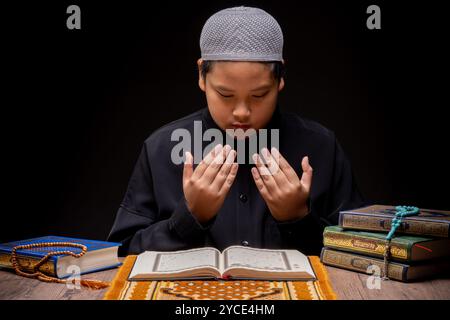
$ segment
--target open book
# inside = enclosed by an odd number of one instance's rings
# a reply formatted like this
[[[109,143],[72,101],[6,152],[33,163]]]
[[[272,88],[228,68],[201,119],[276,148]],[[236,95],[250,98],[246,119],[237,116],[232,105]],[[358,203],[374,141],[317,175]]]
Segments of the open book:
[[[210,247],[170,252],[146,251],[140,254],[137,258],[129,276],[129,281],[139,280],[205,279],[209,278],[224,279],[253,279],[276,280],[312,280],[316,279],[314,272],[307,256],[296,250],[282,250],[260,249],[241,246],[230,246],[221,252],[215,248]]]

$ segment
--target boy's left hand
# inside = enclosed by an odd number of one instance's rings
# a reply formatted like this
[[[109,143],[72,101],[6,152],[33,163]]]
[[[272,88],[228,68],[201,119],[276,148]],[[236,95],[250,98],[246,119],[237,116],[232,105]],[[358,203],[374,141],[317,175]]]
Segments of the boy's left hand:
[[[313,170],[309,163],[308,156],[302,159],[302,165],[303,173],[300,180],[294,170],[279,152],[276,148],[272,148],[270,153],[265,147],[262,151],[262,155],[266,161],[267,167],[263,162],[259,154],[254,154],[253,159],[256,165],[251,171],[255,182],[273,217],[280,222],[302,218],[308,214],[308,206],[307,202],[309,197],[313,173]]]

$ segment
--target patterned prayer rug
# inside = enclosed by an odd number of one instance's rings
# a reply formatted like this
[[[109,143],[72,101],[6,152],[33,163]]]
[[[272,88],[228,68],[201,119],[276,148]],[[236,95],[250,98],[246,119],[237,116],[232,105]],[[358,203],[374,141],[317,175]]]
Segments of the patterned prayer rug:
[[[126,257],[123,264],[118,271],[103,299],[106,300],[333,300],[337,299],[336,295],[332,288],[325,268],[318,256],[308,256],[318,279],[314,281],[273,281],[251,280],[230,280],[158,281],[128,281],[128,276],[137,256],[131,255]]]

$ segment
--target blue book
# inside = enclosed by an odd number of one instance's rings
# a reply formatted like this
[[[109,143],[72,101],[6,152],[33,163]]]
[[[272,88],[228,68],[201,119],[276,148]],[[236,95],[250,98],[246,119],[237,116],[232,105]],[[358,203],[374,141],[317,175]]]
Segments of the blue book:
[[[82,256],[78,258],[68,255],[59,255],[51,256],[47,262],[40,267],[40,271],[51,276],[61,278],[65,278],[78,273],[83,274],[112,268],[122,265],[118,258],[118,248],[121,244],[119,243],[91,240],[54,236],[47,236],[37,238],[30,239],[0,244],[0,268],[13,268],[11,258],[12,249],[16,246],[30,244],[52,242],[68,242],[81,244],[87,247],[87,252]],[[30,272],[35,264],[49,252],[54,251],[62,251],[66,250],[74,252],[76,254],[82,252],[81,248],[71,247],[60,247],[50,246],[48,247],[39,247],[27,249],[21,249],[16,251],[20,268],[22,270]]]

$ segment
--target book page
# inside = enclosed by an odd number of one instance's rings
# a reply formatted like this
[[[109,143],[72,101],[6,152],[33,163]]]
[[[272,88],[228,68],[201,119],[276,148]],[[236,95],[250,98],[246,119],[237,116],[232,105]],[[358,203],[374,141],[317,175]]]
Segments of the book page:
[[[233,267],[244,267],[256,269],[262,269],[270,271],[290,271],[292,268],[289,263],[287,255],[283,250],[276,250],[260,249],[237,246],[227,248],[224,252],[224,270]]]
[[[151,272],[175,272],[193,268],[209,266],[219,269],[219,260],[220,252],[214,248],[203,248],[199,249],[195,249],[183,251],[165,252],[156,252],[155,260]]]

